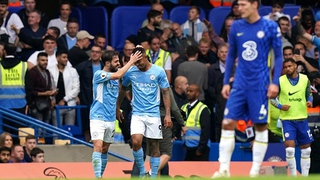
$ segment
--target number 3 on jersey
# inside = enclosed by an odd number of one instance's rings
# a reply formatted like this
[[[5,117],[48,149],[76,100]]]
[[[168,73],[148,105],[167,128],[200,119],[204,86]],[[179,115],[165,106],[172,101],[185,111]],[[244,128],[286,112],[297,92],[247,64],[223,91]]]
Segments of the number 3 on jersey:
[[[252,61],[256,59],[258,55],[257,46],[256,42],[252,41],[247,41],[242,45],[245,49],[242,53],[242,58],[247,61]]]

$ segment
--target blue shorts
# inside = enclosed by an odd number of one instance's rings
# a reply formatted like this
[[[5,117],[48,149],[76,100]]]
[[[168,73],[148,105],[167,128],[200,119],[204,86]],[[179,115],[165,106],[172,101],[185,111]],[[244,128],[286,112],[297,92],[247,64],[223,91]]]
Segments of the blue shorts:
[[[254,90],[234,89],[235,88],[231,89],[230,95],[227,101],[226,107],[224,113],[224,118],[235,120],[247,119],[251,119],[251,121],[255,124],[263,124],[268,123],[268,103],[267,90]]]
[[[285,141],[290,140],[296,140],[299,145],[303,145],[310,144],[314,140],[308,124],[307,120],[282,120],[283,136],[283,138]]]

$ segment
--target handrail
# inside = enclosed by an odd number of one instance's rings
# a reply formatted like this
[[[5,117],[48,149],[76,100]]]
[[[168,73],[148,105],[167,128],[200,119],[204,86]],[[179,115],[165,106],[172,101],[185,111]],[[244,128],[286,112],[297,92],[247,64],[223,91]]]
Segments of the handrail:
[[[60,109],[74,109],[76,110],[76,114],[77,126],[80,128],[78,129],[82,129],[81,114],[80,110],[83,108],[87,108],[87,106],[85,105],[68,106],[60,106],[56,105],[55,107],[56,111],[56,115],[57,127],[59,127],[59,129],[62,125],[61,121],[63,121],[60,118]]]
[[[23,114],[19,113],[7,108],[0,107],[0,130],[2,131],[3,120],[3,116],[10,120],[11,117],[17,121],[20,121],[36,127],[41,128],[45,130],[53,133],[71,140],[85,145],[89,147],[93,148],[93,144],[84,141],[77,138],[73,137],[71,133],[65,130],[56,127],[36,119]],[[132,160],[128,158],[122,156],[116,153],[108,151],[108,155],[109,154],[125,161],[132,162]]]

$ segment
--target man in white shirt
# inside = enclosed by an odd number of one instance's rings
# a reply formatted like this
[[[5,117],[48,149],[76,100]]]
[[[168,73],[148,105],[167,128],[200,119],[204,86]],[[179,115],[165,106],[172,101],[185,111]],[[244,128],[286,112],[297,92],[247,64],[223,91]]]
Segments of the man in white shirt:
[[[48,55],[48,62],[47,69],[48,69],[56,65],[57,63],[56,55],[55,54],[55,50],[57,45],[56,44],[56,39],[52,36],[49,35],[45,37],[44,40],[43,44],[44,50],[35,52],[29,57],[28,62],[28,70],[29,70],[33,67],[37,65],[37,55],[41,52],[46,52]],[[68,61],[68,66],[72,66],[71,65]]]
[[[56,51],[57,65],[49,68],[50,74],[52,75],[54,87],[59,90],[57,94],[56,93],[55,100],[56,106],[76,106],[76,98],[80,91],[80,87],[79,76],[75,68],[67,66],[68,60],[68,54],[66,50]],[[53,119],[53,125],[59,127],[62,125],[75,125],[75,117],[76,113],[75,109],[61,109],[58,115],[55,108],[52,115]],[[60,116],[60,120],[61,121],[57,122],[57,115]]]
[[[49,22],[48,27],[55,26],[59,28],[60,30],[60,36],[66,33],[67,31],[67,26],[66,28],[67,22],[71,13],[71,6],[70,2],[62,2],[60,5],[60,17],[55,19],[53,19]]]
[[[10,13],[8,10],[8,0],[0,0],[0,16],[3,17],[3,23],[1,27],[1,30],[6,32],[10,37],[9,38],[9,43],[12,43],[17,46],[18,42],[19,42],[19,38],[17,38],[17,36],[14,30],[11,29],[12,24],[13,25],[18,29],[20,29],[24,27],[22,22],[18,15],[15,13]]]

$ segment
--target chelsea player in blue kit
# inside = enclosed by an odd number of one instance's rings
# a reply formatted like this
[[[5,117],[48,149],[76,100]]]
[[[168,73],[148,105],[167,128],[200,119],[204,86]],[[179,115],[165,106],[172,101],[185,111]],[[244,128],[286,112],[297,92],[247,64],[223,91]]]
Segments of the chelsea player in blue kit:
[[[228,98],[224,114],[224,119],[222,123],[222,127],[221,138],[219,146],[219,157],[220,167],[218,171],[214,173],[213,178],[224,177],[230,176],[230,162],[235,143],[235,133],[236,121],[246,117],[250,118],[255,126],[255,138],[252,149],[253,153],[253,163],[250,172],[250,176],[254,177],[259,175],[259,171],[267,149],[268,143],[268,98],[275,98],[279,90],[279,76],[281,75],[282,65],[281,33],[280,29],[276,23],[272,21],[266,20],[258,14],[259,0],[238,0],[239,10],[243,19],[234,21],[231,27],[229,38],[229,49],[226,63],[226,67],[222,92],[223,98]],[[274,73],[272,81],[270,83],[270,62],[268,62],[268,54],[272,47],[274,51],[275,57]],[[236,69],[232,90],[229,84],[230,79],[236,58],[238,58],[238,65]]]
[[[130,128],[131,130],[131,136],[133,147],[132,146],[134,159],[140,171],[140,177],[146,176],[146,170],[144,165],[143,152],[142,148],[141,148],[143,136],[147,137],[147,147],[149,148],[151,156],[150,158],[151,172],[151,177],[156,178],[160,162],[159,140],[162,139],[162,126],[160,116],[160,90],[161,88],[166,114],[164,120],[164,126],[167,128],[172,126],[170,110],[170,97],[168,80],[165,72],[162,68],[152,64],[149,61],[145,51],[142,47],[143,46],[134,48],[133,53],[140,50],[144,56],[136,62],[134,66],[130,68],[123,78],[122,82],[122,86],[117,104],[117,119],[124,119],[119,108],[124,96],[125,91],[125,87],[132,86],[132,116]]]
[[[101,178],[106,167],[108,159],[107,153],[110,145],[114,140],[115,127],[116,113],[116,104],[119,91],[119,86],[118,79],[122,77],[125,73],[137,60],[141,58],[141,52],[137,51],[136,53],[131,55],[129,62],[122,68],[119,71],[118,69],[120,65],[118,54],[118,52],[114,51],[106,51],[102,56],[102,61],[104,65],[104,68],[95,72],[93,79],[93,102],[90,109],[90,125],[91,139],[94,145],[92,157],[92,162],[94,173],[96,178]]]

